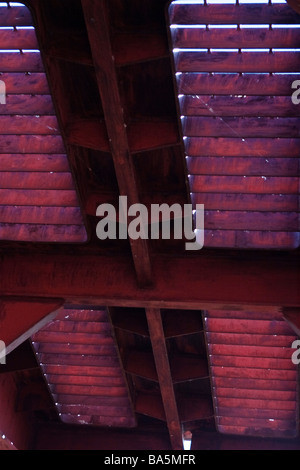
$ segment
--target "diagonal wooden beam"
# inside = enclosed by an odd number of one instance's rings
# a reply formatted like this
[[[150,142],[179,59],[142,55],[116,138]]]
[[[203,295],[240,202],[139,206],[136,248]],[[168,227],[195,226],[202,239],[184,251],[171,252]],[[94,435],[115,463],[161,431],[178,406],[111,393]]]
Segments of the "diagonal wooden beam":
[[[127,196],[128,206],[134,204],[139,203],[139,199],[136,179],[135,170],[129,146],[120,93],[117,74],[111,45],[108,14],[105,0],[82,0],[82,4],[96,75],[99,91],[102,103],[110,145],[113,160],[120,193],[123,196]],[[140,239],[130,241],[133,259],[139,284],[143,287],[151,284],[151,264],[147,240],[139,238]]]
[[[173,384],[172,379],[166,343],[162,321],[160,309],[152,308],[148,308],[146,311],[147,320],[157,373],[159,381],[162,398],[172,447],[175,450],[183,450],[183,440],[182,431]]]

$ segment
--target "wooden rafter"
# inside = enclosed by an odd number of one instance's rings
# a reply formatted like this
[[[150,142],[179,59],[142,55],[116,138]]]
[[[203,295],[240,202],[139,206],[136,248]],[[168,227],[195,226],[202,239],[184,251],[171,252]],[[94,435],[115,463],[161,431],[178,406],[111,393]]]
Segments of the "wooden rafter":
[[[105,0],[98,1],[90,0],[82,0],[82,4],[96,75],[99,90],[106,122],[107,130],[119,188],[121,195],[128,197],[128,205],[139,203],[139,199],[134,167],[130,150],[128,140],[117,76],[112,49],[110,41],[109,28]],[[147,240],[143,239],[130,240],[132,253],[138,281],[140,286],[146,286],[151,284],[151,266]]]
[[[181,425],[177,407],[176,399],[172,379],[170,366],[168,357],[168,353],[165,338],[160,309],[152,308],[148,308],[146,311],[147,320],[156,368],[158,378],[169,432],[171,443],[174,450],[183,450],[183,441]]]

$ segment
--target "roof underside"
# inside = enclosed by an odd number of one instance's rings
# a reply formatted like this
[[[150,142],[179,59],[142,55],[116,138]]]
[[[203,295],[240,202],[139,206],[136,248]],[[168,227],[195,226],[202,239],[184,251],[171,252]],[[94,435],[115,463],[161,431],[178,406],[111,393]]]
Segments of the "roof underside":
[[[291,85],[300,74],[299,32],[300,18],[287,3],[233,4],[156,0],[29,0],[23,3],[0,4],[0,77],[6,88],[5,103],[0,102],[0,244],[3,261],[0,269],[7,274],[0,290],[0,326],[14,349],[25,339],[30,340],[50,405],[45,407],[46,420],[83,429],[111,428],[138,429],[146,423],[168,431],[172,449],[183,449],[182,437],[200,433],[298,440],[298,370],[291,358],[300,303],[296,272],[299,253],[299,107],[291,101]],[[127,204],[176,204],[204,204],[205,247],[197,253],[186,253],[184,239],[98,239],[96,209],[101,204],[114,204],[119,222],[119,196],[127,196]],[[16,335],[17,314],[24,310],[26,314]],[[32,315],[19,299],[25,297],[33,306]],[[175,214],[168,214],[173,227]]]

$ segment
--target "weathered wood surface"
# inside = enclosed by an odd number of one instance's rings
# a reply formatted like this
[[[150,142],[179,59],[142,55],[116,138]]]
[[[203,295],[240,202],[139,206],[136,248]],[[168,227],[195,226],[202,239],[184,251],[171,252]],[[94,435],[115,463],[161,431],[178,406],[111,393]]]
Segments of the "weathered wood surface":
[[[111,325],[108,318],[106,310],[102,309],[77,309],[71,310],[63,309],[56,318],[33,336],[32,340],[42,369],[47,375],[48,385],[56,405],[57,410],[63,423],[129,427],[135,426],[135,419],[112,333]]]
[[[280,315],[271,316],[268,320],[263,314],[261,320],[257,314],[252,320],[251,313],[234,312],[231,318],[231,312],[212,311],[208,312],[205,319],[212,380],[215,392],[214,397],[217,426],[220,432],[228,433],[254,435],[266,435],[276,437],[293,437],[297,435],[297,413],[298,399],[296,391],[297,375],[297,369],[291,358],[293,350],[292,343],[295,337],[292,330]],[[280,374],[282,381],[275,380]]]

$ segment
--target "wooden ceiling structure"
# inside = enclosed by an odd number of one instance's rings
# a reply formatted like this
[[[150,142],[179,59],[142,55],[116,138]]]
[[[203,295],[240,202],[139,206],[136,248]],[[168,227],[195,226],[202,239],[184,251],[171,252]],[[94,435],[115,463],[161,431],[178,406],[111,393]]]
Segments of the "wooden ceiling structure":
[[[298,2],[230,5],[159,0],[31,0],[0,4],[0,78],[6,89],[5,103],[0,103],[0,340],[6,344],[6,364],[0,363],[0,429],[3,448],[24,449],[183,450],[183,438],[192,439],[191,449],[299,449],[299,398],[297,365],[292,362],[293,344],[300,331],[299,234],[299,107],[292,103],[292,84],[300,71]],[[96,208],[103,203],[118,207],[119,195],[128,197],[128,206],[139,202],[149,208],[154,204],[205,204],[205,244],[200,251],[185,251],[185,239],[98,239]],[[256,23],[252,31],[240,27]]]

